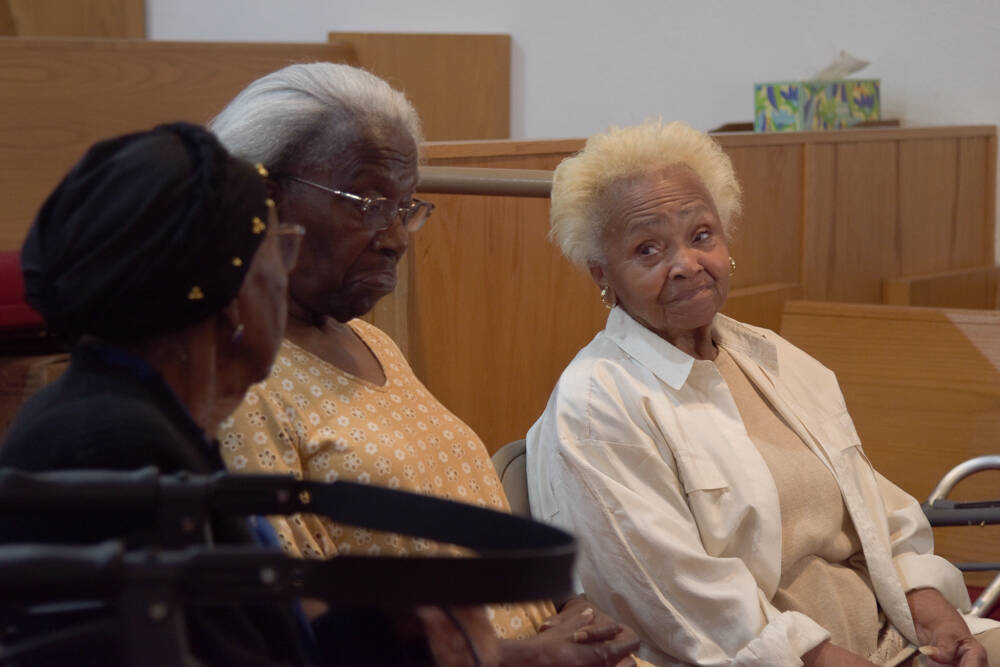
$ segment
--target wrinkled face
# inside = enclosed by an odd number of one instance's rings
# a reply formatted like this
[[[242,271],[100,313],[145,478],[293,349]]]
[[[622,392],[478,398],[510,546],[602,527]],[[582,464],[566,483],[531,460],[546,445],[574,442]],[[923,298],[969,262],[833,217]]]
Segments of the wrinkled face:
[[[278,225],[278,219],[274,209],[270,209],[267,237],[263,241],[254,256],[237,296],[241,322],[244,326],[244,334],[239,346],[240,351],[250,368],[252,382],[263,380],[269,372],[284,334],[287,315],[288,270],[280,252],[280,239],[274,232]]]
[[[387,229],[376,231],[366,228],[361,207],[352,201],[284,177],[279,183],[277,198],[282,221],[305,226],[306,234],[296,268],[291,274],[290,297],[296,309],[329,316],[343,322],[369,312],[377,301],[395,289],[397,264],[408,247],[408,233],[397,220]],[[384,197],[399,205],[404,205],[412,199],[417,183],[417,148],[409,134],[399,128],[386,128],[352,143],[343,154],[331,157],[330,170],[315,170],[292,175],[338,190],[364,197]]]
[[[688,333],[708,326],[725,301],[729,285],[729,253],[722,226],[712,198],[698,177],[687,166],[672,166],[660,173],[626,181],[613,188],[605,200],[611,223],[603,230],[601,241],[605,254],[604,262],[590,266],[592,275],[600,287],[609,287],[609,295],[635,319],[672,343]]]

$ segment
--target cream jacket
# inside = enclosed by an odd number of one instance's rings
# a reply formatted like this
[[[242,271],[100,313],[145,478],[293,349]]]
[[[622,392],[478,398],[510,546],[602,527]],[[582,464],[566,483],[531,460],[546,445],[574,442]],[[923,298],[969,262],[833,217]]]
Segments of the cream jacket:
[[[588,597],[638,630],[644,643],[640,656],[659,665],[801,665],[800,656],[828,638],[826,630],[799,612],[780,612],[770,604],[780,580],[781,534],[778,494],[769,469],[748,436],[730,392],[713,362],[692,359],[615,307],[604,330],[578,354],[563,373],[544,412],[527,435],[529,497],[533,515],[574,532],[582,545],[577,574]],[[865,455],[833,373],[776,334],[717,315],[712,334],[793,429],[832,471],[859,536],[879,606],[907,640],[916,641],[905,591],[933,586],[963,613],[971,607],[960,571],[932,552],[932,532],[917,502],[874,470]],[[966,618],[974,634],[993,626],[994,622]]]

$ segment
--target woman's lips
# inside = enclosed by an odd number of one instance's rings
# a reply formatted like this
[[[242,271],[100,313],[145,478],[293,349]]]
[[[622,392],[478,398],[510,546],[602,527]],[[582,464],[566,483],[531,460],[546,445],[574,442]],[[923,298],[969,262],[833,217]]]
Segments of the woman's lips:
[[[384,271],[365,274],[359,277],[355,282],[359,285],[375,291],[379,291],[390,292],[394,290],[397,284],[397,279],[395,271]]]
[[[689,300],[714,287],[713,283],[707,283],[702,285],[685,289],[677,292],[670,296],[667,302],[670,303],[675,303]]]

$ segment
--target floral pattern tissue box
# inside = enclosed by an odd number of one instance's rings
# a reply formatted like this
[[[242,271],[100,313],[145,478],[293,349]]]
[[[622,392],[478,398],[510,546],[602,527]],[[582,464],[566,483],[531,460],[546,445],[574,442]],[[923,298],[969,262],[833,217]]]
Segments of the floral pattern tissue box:
[[[754,130],[758,132],[822,130],[848,128],[863,121],[881,120],[880,79],[841,79],[834,80],[798,81],[754,84]]]

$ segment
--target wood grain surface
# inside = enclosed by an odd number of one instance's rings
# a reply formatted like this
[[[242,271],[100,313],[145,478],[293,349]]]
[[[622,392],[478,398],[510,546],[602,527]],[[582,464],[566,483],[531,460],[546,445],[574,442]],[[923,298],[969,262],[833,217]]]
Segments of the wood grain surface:
[[[0,17],[9,16],[10,31],[3,30],[2,34],[25,37],[59,37],[146,38],[145,0],[0,0]],[[4,26],[4,21],[0,20],[0,27]]]
[[[883,284],[883,300],[885,304],[936,307],[979,308],[1000,309],[1000,266],[987,266],[928,274],[886,279]]]
[[[158,123],[182,120],[204,123],[221,110],[230,99],[252,80],[293,62],[329,61],[354,62],[350,47],[331,43],[309,44],[269,44],[152,42],[129,40],[61,40],[2,38],[0,42],[0,188],[7,205],[0,221],[0,250],[17,249],[43,200],[70,167],[97,140],[135,130],[150,128]]]
[[[329,39],[352,45],[357,55],[359,64],[407,94],[423,120],[425,137],[431,141],[446,140],[506,139],[510,133],[510,36],[497,34],[432,34],[329,32]]]

